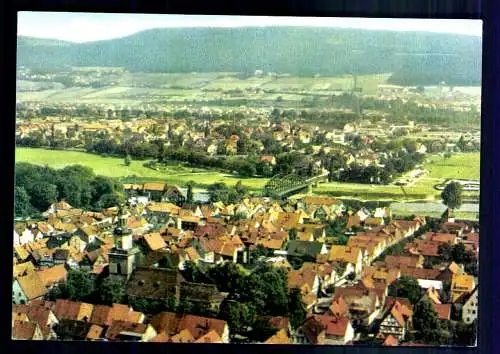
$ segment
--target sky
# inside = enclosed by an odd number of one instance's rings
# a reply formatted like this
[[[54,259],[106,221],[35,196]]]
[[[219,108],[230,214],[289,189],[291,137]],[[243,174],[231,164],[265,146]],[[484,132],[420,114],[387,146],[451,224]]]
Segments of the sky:
[[[461,34],[465,35],[482,36],[482,20],[414,19],[361,18],[338,18],[288,17],[244,16],[200,15],[173,15],[139,14],[78,13],[24,12],[19,12],[18,17],[18,35],[64,40],[76,42],[84,42],[117,38],[126,36],[140,31],[154,28],[175,27],[233,27],[256,26],[277,26],[281,25],[294,26],[357,28],[376,30],[417,31]]]

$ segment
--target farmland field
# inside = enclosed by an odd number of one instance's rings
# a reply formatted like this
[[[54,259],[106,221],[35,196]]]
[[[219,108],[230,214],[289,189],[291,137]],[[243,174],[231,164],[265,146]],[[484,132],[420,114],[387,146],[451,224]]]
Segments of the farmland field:
[[[25,162],[42,165],[46,165],[56,169],[63,168],[70,165],[79,164],[92,168],[95,174],[118,178],[133,177],[144,178],[150,181],[165,181],[169,183],[183,185],[187,182],[192,180],[199,186],[205,186],[219,182],[223,182],[230,185],[235,185],[240,179],[245,186],[255,191],[262,189],[267,180],[259,178],[242,178],[217,171],[205,170],[197,168],[194,173],[192,168],[179,163],[173,164],[164,172],[156,171],[142,165],[147,161],[132,161],[131,166],[125,166],[123,158],[115,157],[105,157],[83,152],[40,149],[26,148],[16,148],[16,162]]]
[[[219,89],[223,90],[236,89],[244,89],[252,87],[287,90],[294,89],[313,92],[319,90],[333,91],[338,90],[351,90],[354,81],[351,76],[333,77],[284,77],[276,79],[269,77],[250,77],[246,79],[239,79],[230,73],[167,74],[163,73],[128,73],[115,79],[116,85],[110,86],[109,80],[104,78],[102,82],[105,86],[101,88],[77,87],[32,91],[17,92],[17,99],[25,101],[74,102],[78,100],[83,102],[88,101],[106,104],[114,104],[121,103],[117,100],[124,100],[123,104],[136,106],[146,101],[150,101],[168,99],[174,96],[189,100],[199,99],[203,97],[210,98],[201,89]],[[364,93],[372,93],[376,91],[378,85],[386,82],[390,74],[378,74],[376,75],[364,75],[358,76],[358,87],[362,88]],[[283,94],[284,101],[299,100],[304,97],[300,96]],[[244,97],[248,99],[258,99],[262,97],[269,98],[268,96],[245,93]],[[29,81],[24,86],[29,87]],[[22,81],[18,85],[23,85]]]

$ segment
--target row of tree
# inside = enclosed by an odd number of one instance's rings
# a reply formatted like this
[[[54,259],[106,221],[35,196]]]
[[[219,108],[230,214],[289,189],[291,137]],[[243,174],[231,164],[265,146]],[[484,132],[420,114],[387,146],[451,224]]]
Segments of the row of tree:
[[[49,206],[57,201],[64,200],[74,207],[93,210],[98,210],[117,205],[122,199],[122,187],[119,182],[114,179],[102,176],[96,176],[90,168],[79,165],[74,165],[58,170],[47,167],[25,163],[17,163],[15,173],[15,217],[24,217],[46,211]]]

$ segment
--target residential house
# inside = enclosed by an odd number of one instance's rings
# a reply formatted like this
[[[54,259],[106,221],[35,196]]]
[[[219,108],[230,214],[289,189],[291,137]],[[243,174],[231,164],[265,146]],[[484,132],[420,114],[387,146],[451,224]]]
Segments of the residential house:
[[[452,278],[451,287],[450,292],[451,290],[451,299],[453,303],[460,301],[461,297],[465,297],[472,293],[476,287],[475,281],[473,276],[465,274],[455,274]]]
[[[391,335],[396,338],[400,341],[404,338],[411,323],[411,319],[414,312],[406,306],[396,301],[390,307],[383,316],[381,320],[379,331],[382,335],[387,336]]]
[[[179,299],[180,283],[184,280],[178,270],[155,268],[148,268],[138,267],[133,272],[127,283],[125,293],[130,299],[142,299],[159,300],[167,298],[172,298],[178,301]]]
[[[287,246],[286,251],[289,256],[300,257],[306,260],[314,261],[319,254],[327,254],[328,252],[325,244],[323,243],[314,241],[314,242],[295,240],[293,240],[288,242]]]
[[[354,269],[355,275],[360,275],[362,269],[364,256],[363,251],[359,248],[340,245],[333,245],[329,252],[329,256],[328,261],[333,262],[340,262],[350,264]]]
[[[40,327],[38,323],[29,322],[21,321],[15,321],[12,327],[12,340],[43,340],[44,338],[43,334]]]
[[[302,267],[298,270],[293,270],[289,271],[288,276],[288,288],[290,289],[295,288],[299,289],[302,296],[303,301],[306,306],[306,309],[310,309],[316,303],[320,284],[319,278],[314,268],[307,265]]]
[[[184,338],[189,333],[188,337],[192,337],[192,341],[196,340],[204,336],[213,331],[216,333],[223,343],[229,343],[229,328],[227,322],[223,320],[213,318],[191,315],[186,315],[169,312],[162,312],[152,317],[151,324],[159,334],[164,333],[170,338],[184,331]],[[171,340],[174,341],[181,341],[179,340]]]
[[[112,341],[131,341],[148,342],[157,335],[157,333],[153,326],[149,324],[137,323],[133,323],[125,321],[119,320],[113,320],[112,324],[108,328],[105,334],[105,339]]]
[[[299,327],[294,335],[293,340],[295,344],[331,345],[344,345],[352,341],[354,337],[354,330],[348,318],[344,316],[342,317],[323,315],[309,315],[303,324]]]
[[[143,188],[143,195],[147,196],[149,200],[151,200],[157,202],[161,202],[164,196],[165,191],[166,187],[166,184],[162,183],[144,183]]]
[[[15,315],[17,319],[24,314],[23,322],[24,321],[38,324],[43,335],[43,339],[49,340],[51,339],[55,339],[56,335],[54,331],[54,326],[58,324],[58,321],[50,307],[44,304],[40,304],[33,302],[28,305],[13,305],[12,312],[14,321]]]
[[[462,321],[467,324],[470,324],[475,321],[478,317],[478,311],[479,307],[478,298],[478,289],[476,286],[475,289],[464,299],[464,303],[462,309]]]
[[[31,301],[38,299],[42,299],[45,294],[47,293],[47,289],[44,284],[43,280],[39,276],[38,272],[30,272],[26,275],[18,278],[13,281],[12,294],[12,302],[15,304],[27,304]]]
[[[330,312],[336,314],[340,314],[341,305],[344,304],[346,309],[342,314],[348,317],[354,327],[363,326],[370,326],[379,314],[382,306],[381,296],[378,295],[376,291],[367,288],[359,284],[353,286],[341,287],[336,287]],[[336,303],[337,309],[332,308],[335,303]],[[339,301],[341,297],[343,301]]]
[[[59,264],[61,265],[56,265],[52,267],[41,270],[38,271],[38,276],[42,281],[45,287],[50,289],[53,286],[65,282],[67,278],[67,271],[64,264]]]

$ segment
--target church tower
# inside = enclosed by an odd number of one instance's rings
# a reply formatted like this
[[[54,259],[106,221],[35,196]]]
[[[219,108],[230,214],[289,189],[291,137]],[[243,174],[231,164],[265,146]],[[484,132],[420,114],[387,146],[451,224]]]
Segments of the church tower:
[[[141,253],[139,249],[133,245],[132,233],[127,226],[127,217],[123,213],[123,209],[120,205],[118,216],[118,225],[114,231],[114,247],[108,252],[109,262],[109,276],[112,278],[119,279],[125,281],[129,279],[136,266],[138,254]]]

